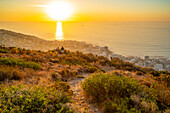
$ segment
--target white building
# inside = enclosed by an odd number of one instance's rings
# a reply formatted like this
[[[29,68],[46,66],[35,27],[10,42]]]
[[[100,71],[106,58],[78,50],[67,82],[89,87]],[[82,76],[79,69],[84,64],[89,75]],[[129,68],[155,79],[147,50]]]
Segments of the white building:
[[[167,71],[170,71],[170,65],[167,65],[166,67]]]
[[[161,64],[155,64],[154,67],[155,70],[163,70],[163,65]]]
[[[149,61],[145,61],[144,63],[144,67],[151,67],[151,63]]]

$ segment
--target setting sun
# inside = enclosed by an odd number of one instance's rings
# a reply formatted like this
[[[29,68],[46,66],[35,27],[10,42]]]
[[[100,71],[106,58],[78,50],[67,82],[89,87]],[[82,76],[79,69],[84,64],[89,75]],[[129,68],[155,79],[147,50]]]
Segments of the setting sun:
[[[70,17],[73,12],[73,8],[72,7],[68,2],[59,1],[57,2],[53,2],[48,5],[46,9],[47,12],[50,17],[56,20],[61,21],[69,17]]]

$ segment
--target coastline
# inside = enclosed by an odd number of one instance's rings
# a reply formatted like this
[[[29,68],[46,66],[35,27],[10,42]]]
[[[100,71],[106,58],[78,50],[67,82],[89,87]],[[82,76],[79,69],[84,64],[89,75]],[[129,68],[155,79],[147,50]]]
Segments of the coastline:
[[[52,41],[44,40],[34,36],[26,35],[19,33],[14,32],[2,29],[0,29],[0,38],[1,40],[0,45],[3,45],[7,47],[17,47],[34,50],[48,51],[49,50],[55,49],[58,47],[64,46],[65,48],[66,49],[75,52],[75,51],[79,51],[85,54],[91,53],[95,55],[102,56],[104,56],[110,59],[113,58],[117,57],[121,59],[122,60],[133,63],[138,66],[141,67],[150,67],[160,71],[170,71],[170,57],[158,56],[145,56],[145,58],[141,58],[140,56],[125,56],[117,54],[110,50],[108,46],[101,47],[101,46],[89,44],[90,43],[76,41],[72,40],[64,40],[60,41],[56,40]]]

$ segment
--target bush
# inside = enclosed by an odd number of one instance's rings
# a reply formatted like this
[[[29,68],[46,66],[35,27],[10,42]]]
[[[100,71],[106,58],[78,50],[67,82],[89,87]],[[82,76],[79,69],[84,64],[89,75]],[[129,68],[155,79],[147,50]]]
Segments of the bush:
[[[39,64],[34,62],[27,62],[22,59],[10,58],[0,58],[0,65],[5,65],[14,66],[18,66],[24,68],[31,68],[36,69],[40,69],[43,67]]]
[[[23,78],[24,78],[24,73],[22,73],[19,69],[11,67],[5,66],[0,66],[0,81],[4,81],[5,79],[14,80],[19,80]]]
[[[44,112],[46,113],[51,112],[49,113],[56,112],[63,113],[68,112],[66,113],[70,113],[74,112],[64,105],[65,103],[69,102],[69,100],[68,96],[66,96],[64,92],[60,92],[56,90],[52,87],[53,88],[46,87],[32,86],[34,87],[23,85],[19,85],[17,86],[11,86],[2,88],[0,92],[0,112],[19,112],[26,113],[31,112],[29,113],[36,112]]]
[[[82,65],[82,66],[86,64],[88,64],[87,61],[81,58],[79,58],[76,56],[68,56],[64,57],[61,57],[59,61],[62,61],[60,62],[64,65]]]
[[[91,102],[97,103],[99,107],[103,110],[103,112],[107,113],[114,110],[116,112],[141,112],[139,111],[146,112],[157,112],[159,106],[156,101],[156,94],[154,89],[141,86],[137,81],[131,78],[126,77],[122,76],[117,76],[113,74],[105,74],[101,73],[103,74],[95,74],[90,77],[83,82],[85,83],[82,83],[82,87],[85,94]],[[133,98],[134,96],[132,95],[138,95],[135,97],[140,97],[138,98]],[[146,103],[146,104],[142,104],[141,102]],[[147,107],[145,106],[147,103],[148,106]]]
[[[77,72],[69,70],[65,68],[63,69],[58,73],[62,76],[62,78],[68,79],[69,78],[76,77],[77,73]]]
[[[7,53],[9,52],[3,49],[0,49],[0,53]]]
[[[151,75],[152,73],[152,75],[157,77],[158,76],[163,75],[161,74],[170,75],[170,73],[166,71],[158,71],[154,70],[149,72]]]
[[[58,81],[56,82],[55,83],[55,88],[58,90],[67,92],[71,91],[70,90],[69,91],[70,87],[66,82]]]
[[[54,81],[59,80],[59,75],[57,73],[53,72],[51,75],[51,76]]]
[[[92,66],[88,66],[90,67],[85,67],[84,71],[88,73],[93,73],[99,70],[97,69],[99,68]]]

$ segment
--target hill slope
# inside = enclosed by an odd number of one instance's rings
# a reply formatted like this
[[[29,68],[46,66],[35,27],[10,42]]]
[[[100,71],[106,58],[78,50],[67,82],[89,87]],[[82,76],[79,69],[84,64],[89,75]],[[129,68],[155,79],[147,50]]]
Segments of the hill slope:
[[[103,112],[107,113],[112,112],[162,112],[168,113],[170,106],[170,73],[165,71],[157,71],[153,69],[140,67],[128,62],[126,62],[118,58],[114,58],[111,60],[106,57],[90,54],[92,53],[85,54],[79,51],[73,52],[66,50],[62,53],[56,51],[56,49],[46,52],[38,50],[31,50],[25,48],[33,48],[41,44],[40,43],[50,43],[50,41],[41,40],[36,37],[25,35],[4,30],[0,30],[0,39],[2,39],[1,43],[13,46],[17,43],[20,48],[16,47],[8,47],[0,46],[0,112],[61,112],[65,113],[66,112],[70,113],[75,112],[94,112],[98,113]],[[25,47],[21,48],[24,44],[26,43]],[[57,44],[58,40],[53,42]],[[47,44],[45,46],[49,49]],[[65,42],[58,42],[61,43],[67,43]],[[27,45],[29,44],[34,46]]]

